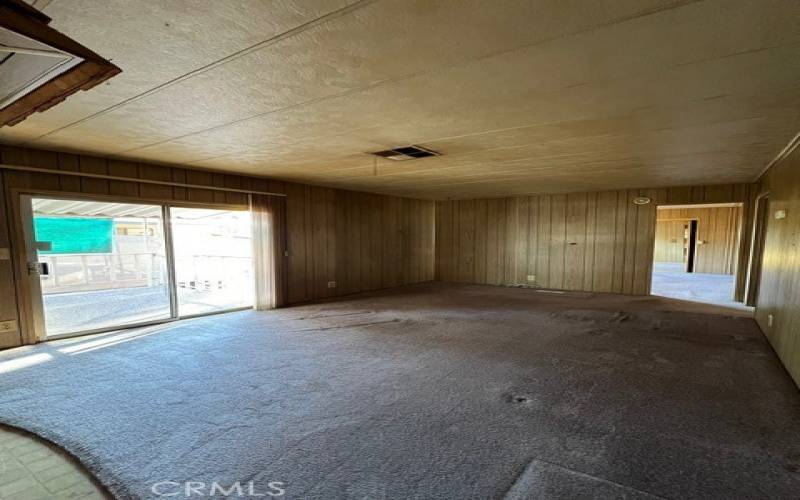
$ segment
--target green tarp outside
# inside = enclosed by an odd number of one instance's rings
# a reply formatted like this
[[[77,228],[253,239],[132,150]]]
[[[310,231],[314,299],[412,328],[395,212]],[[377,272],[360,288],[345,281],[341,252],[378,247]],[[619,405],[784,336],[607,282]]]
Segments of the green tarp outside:
[[[97,253],[112,253],[113,220],[106,218],[38,217],[34,217],[35,236],[37,242],[49,242],[51,246],[50,250],[39,250],[39,254],[74,254]]]

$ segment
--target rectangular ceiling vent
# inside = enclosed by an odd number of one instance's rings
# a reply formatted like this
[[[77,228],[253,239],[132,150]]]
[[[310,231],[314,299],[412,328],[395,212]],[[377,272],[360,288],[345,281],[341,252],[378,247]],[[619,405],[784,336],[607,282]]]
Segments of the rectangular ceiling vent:
[[[33,113],[44,111],[61,102],[74,93],[91,88],[121,72],[119,68],[74,40],[48,26],[50,18],[21,0],[0,0],[0,126],[12,126],[20,122]]]
[[[8,29],[0,27],[0,76],[0,108],[4,108],[40,86],[83,62],[83,59],[65,51],[59,50]]]
[[[402,147],[371,153],[374,155],[396,161],[401,161],[434,156],[440,156],[440,153],[414,145],[406,147]]]

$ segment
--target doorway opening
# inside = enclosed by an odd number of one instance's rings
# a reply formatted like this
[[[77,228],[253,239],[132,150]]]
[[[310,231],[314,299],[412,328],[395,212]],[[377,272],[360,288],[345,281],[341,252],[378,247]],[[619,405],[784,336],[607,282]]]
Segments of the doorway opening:
[[[743,309],[748,309],[742,303],[735,300],[735,288],[739,249],[742,227],[742,203],[727,203],[723,204],[669,205],[657,207],[657,214],[651,294],[666,297]]]
[[[152,203],[120,203],[88,199],[43,197],[24,195],[21,203],[27,252],[31,307],[37,339],[52,339],[167,321],[192,316],[253,307],[254,295],[251,249],[250,212],[208,207],[186,207]]]

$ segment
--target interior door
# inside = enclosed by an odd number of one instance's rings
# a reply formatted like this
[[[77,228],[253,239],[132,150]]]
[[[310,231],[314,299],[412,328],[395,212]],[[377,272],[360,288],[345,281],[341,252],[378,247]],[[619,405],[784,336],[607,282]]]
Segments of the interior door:
[[[86,199],[22,196],[21,211],[25,239],[31,306],[36,337],[42,339],[109,330],[175,318],[171,267],[168,261],[166,239],[166,209],[162,205],[150,204],[116,203]]]

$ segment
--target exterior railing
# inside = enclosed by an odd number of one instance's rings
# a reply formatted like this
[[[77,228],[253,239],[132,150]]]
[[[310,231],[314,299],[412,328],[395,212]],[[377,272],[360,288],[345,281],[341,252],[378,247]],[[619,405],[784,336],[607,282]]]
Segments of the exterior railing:
[[[168,282],[165,256],[153,253],[115,254],[74,254],[40,255],[38,260],[48,264],[50,274],[42,277],[41,284],[43,294],[69,293],[124,288],[165,286]],[[243,274],[249,275],[250,259],[245,257],[212,256],[200,255],[187,259],[178,258],[176,263],[177,287],[198,290],[222,289],[233,283],[239,283]]]

